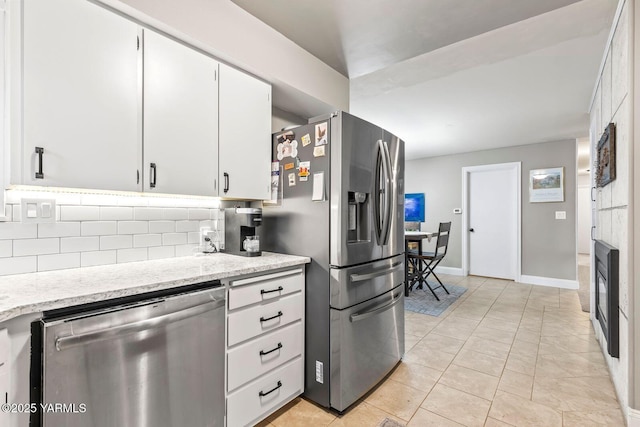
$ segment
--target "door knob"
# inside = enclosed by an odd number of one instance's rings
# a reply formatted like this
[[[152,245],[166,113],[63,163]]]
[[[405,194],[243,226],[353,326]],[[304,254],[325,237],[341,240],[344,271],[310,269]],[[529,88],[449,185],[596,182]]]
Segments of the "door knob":
[[[475,229],[471,228],[470,227],[469,232],[474,232],[474,230]]]

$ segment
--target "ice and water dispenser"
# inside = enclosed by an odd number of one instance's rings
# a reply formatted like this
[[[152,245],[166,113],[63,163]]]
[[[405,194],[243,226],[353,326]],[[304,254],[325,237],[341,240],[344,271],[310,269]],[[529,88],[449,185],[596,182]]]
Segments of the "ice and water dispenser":
[[[370,197],[367,193],[361,192],[356,192],[348,191],[348,227],[347,240],[351,243],[362,241],[367,241],[370,239],[369,234],[369,210],[368,206]]]

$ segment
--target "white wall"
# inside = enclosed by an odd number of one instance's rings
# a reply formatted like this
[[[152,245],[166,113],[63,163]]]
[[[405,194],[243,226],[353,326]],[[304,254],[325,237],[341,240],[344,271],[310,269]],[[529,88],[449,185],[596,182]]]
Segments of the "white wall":
[[[578,253],[585,254],[590,253],[591,239],[591,187],[587,185],[588,186],[579,186],[577,193],[577,215],[578,213],[577,223]]]
[[[593,303],[594,283],[591,284],[592,302],[591,311],[596,336],[601,345],[620,403],[625,415],[629,415],[630,390],[630,363],[633,345],[630,327],[635,317],[631,311],[629,302],[630,292],[629,256],[632,248],[629,237],[631,226],[629,218],[632,133],[632,99],[630,95],[631,79],[630,68],[633,62],[633,57],[630,51],[630,42],[633,30],[630,10],[636,0],[620,0],[620,18],[614,21],[612,37],[604,53],[604,63],[600,74],[597,79],[594,100],[590,110],[592,151],[595,157],[597,152],[596,145],[609,122],[616,124],[616,180],[596,191],[596,221],[595,238],[606,242],[619,249],[619,294],[620,358],[613,358],[606,352],[606,342],[599,323],[595,318]]]

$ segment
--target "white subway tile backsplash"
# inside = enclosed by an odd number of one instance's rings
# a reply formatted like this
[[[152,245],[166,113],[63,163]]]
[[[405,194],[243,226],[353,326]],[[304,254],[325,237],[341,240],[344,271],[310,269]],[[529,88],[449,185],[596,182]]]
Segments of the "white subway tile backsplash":
[[[147,248],[136,248],[134,249],[119,249],[117,252],[117,263],[122,263],[140,261],[144,261],[148,259]]]
[[[141,247],[145,247],[162,246],[162,239],[161,234],[140,234],[133,236],[133,246],[136,248]]]
[[[45,239],[29,239],[13,240],[13,256],[41,255],[59,253],[60,251],[60,238],[47,238]]]
[[[37,238],[37,224],[25,224],[17,222],[10,222],[4,223],[0,223],[0,240],[9,239],[24,239]]]
[[[207,226],[215,230],[221,217],[218,202],[206,199],[136,197],[83,194],[64,194],[49,192],[18,192],[10,190],[14,194],[8,198],[16,203],[6,205],[7,221],[0,223],[0,275],[112,264],[150,259],[159,259],[193,255],[197,250],[200,240],[200,226]],[[20,200],[25,197],[35,197],[34,196],[56,199],[56,223],[21,223]]]
[[[166,233],[162,235],[162,242],[163,246],[172,245],[178,245],[187,244],[188,240],[188,236],[187,233]]]
[[[145,234],[149,232],[149,225],[148,221],[118,221],[118,234]]]
[[[107,207],[100,207],[100,220],[115,220],[120,221],[133,220],[133,207],[119,207],[109,206]]]
[[[198,231],[196,232],[189,232],[188,235],[188,243],[191,244],[199,244],[200,242],[200,232]]]
[[[66,254],[42,255],[37,257],[38,271],[45,271],[58,270],[72,268],[79,268],[81,264],[81,257],[80,253],[68,253]]]
[[[12,241],[10,240],[4,240],[0,241],[0,258],[11,257],[13,253],[12,250]]]
[[[57,223],[43,223],[37,224],[38,232],[38,238],[67,237],[73,237],[80,236],[81,229],[80,222],[61,222]]]
[[[175,246],[159,246],[155,247],[148,247],[148,260],[161,259],[170,258],[175,257]]]
[[[85,236],[113,235],[117,233],[117,223],[114,221],[91,221],[87,222],[81,222],[81,235]]]
[[[29,256],[25,257],[0,258],[0,275],[18,274],[36,272],[37,270],[37,256]]]
[[[176,257],[185,256],[189,256],[194,255],[197,251],[197,246],[193,245],[189,245],[188,244],[184,245],[179,245],[175,246],[175,255]]]
[[[82,252],[95,251],[99,250],[100,245],[99,242],[99,237],[96,236],[92,237],[78,237],[60,238],[60,253],[78,252]]]
[[[199,208],[197,209],[189,209],[189,219],[192,220],[206,220],[210,219],[210,209]]]
[[[61,221],[85,221],[100,220],[100,208],[97,206],[61,206]]]
[[[149,221],[149,233],[170,233],[175,231],[175,221]]]
[[[133,235],[116,235],[112,236],[100,236],[100,250],[106,250],[119,249],[132,248],[133,244]]]
[[[176,232],[189,232],[198,231],[200,226],[200,225],[199,221],[177,221],[176,224]]]
[[[188,209],[184,208],[166,208],[162,210],[164,214],[164,219],[169,220],[186,220],[189,218],[188,213]]]
[[[117,261],[117,254],[116,250],[111,250],[107,251],[81,252],[81,267],[88,267],[93,266],[115,264]]]
[[[134,219],[139,220],[159,220],[163,219],[163,208],[141,207],[135,207],[134,210]]]

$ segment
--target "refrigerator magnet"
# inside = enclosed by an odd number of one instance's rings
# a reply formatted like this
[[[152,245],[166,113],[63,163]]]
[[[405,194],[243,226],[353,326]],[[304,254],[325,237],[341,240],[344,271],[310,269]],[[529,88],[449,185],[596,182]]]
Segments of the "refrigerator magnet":
[[[304,147],[310,144],[311,143],[311,139],[309,134],[307,134],[301,137],[301,141],[303,146]]]
[[[315,127],[315,137],[316,135],[315,145],[318,146],[327,144],[327,122],[322,123],[318,124]]]
[[[288,131],[284,133],[277,136],[277,140],[279,143],[283,143],[288,140],[290,141],[294,139],[295,137],[295,133],[292,131]]]
[[[314,157],[324,157],[326,154],[326,149],[325,151],[326,146],[324,145],[314,147],[313,153]]]
[[[292,162],[288,163],[287,162],[284,166],[284,170],[289,170],[294,168],[294,163]]]
[[[295,173],[290,173],[289,172],[288,177],[289,186],[295,186],[296,184],[296,177]]]
[[[289,157],[293,158],[297,157],[298,153],[297,148],[299,143],[295,140],[291,141],[287,140],[277,145],[277,158],[280,162],[284,158]]]
[[[304,162],[300,162],[298,175],[299,177],[300,182],[304,182],[308,181],[308,178],[310,174],[310,161],[306,161]]]

